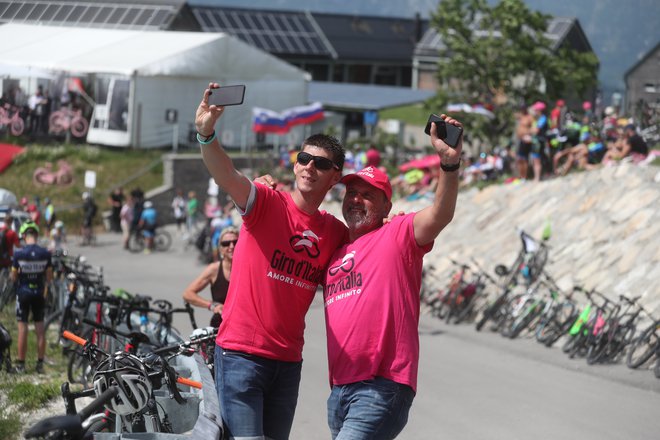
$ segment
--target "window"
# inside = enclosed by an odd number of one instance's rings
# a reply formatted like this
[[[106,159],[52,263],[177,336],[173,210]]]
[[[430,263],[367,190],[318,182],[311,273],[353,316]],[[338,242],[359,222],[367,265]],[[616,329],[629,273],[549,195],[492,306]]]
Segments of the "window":
[[[646,83],[644,87],[644,91],[647,93],[656,93],[657,91],[657,89],[655,85],[651,83]]]
[[[130,88],[130,80],[115,80],[109,109],[109,129],[114,130],[127,131],[129,94]]]

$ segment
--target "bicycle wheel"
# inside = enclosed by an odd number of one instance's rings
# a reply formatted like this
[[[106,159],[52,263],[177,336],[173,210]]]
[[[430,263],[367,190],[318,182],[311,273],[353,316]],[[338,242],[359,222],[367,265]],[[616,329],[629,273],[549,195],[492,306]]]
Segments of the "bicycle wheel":
[[[70,127],[71,131],[71,134],[75,137],[79,138],[84,137],[86,133],[88,128],[88,121],[81,117],[75,117],[72,122]]]
[[[158,230],[154,237],[154,246],[155,250],[162,252],[168,251],[172,243],[172,239],[170,234],[164,230]]]
[[[514,324],[511,329],[509,337],[513,339],[519,336],[525,329],[534,330],[536,327],[543,308],[543,304],[536,304],[534,307],[526,311],[526,313],[518,320]]]
[[[606,346],[601,357],[601,362],[616,362],[619,356],[623,351],[625,347],[629,345],[635,332],[635,325],[622,325],[617,328],[611,339]]]
[[[490,317],[493,312],[492,306],[488,306],[484,311],[481,317],[477,322],[475,329],[478,331],[480,331],[486,323],[490,318]]]
[[[0,311],[2,311],[5,306],[14,298],[14,294],[13,283],[10,278],[8,270],[2,270],[2,273],[0,273]]]
[[[464,321],[468,320],[473,319],[478,307],[477,306],[481,301],[483,288],[478,286],[473,295],[465,299],[460,305],[460,306],[454,315],[454,324],[458,324]]]
[[[507,295],[508,295],[508,290],[502,294],[490,305],[485,309],[482,316],[479,320],[476,325],[476,330],[480,331],[487,322],[492,319],[495,320],[499,320],[498,313],[499,309],[505,304]]]
[[[139,231],[130,235],[128,243],[129,252],[136,253],[144,251],[145,245],[144,239]]]
[[[60,112],[56,111],[50,116],[49,121],[49,132],[53,133],[58,134],[62,133],[65,129],[66,125],[65,116]]]
[[[52,324],[60,321],[63,311],[61,310],[57,310],[46,316],[44,320],[44,325],[45,331],[48,331]]]
[[[598,335],[592,335],[588,340],[587,350],[586,354],[586,358],[587,364],[592,365],[598,362],[601,362],[605,351],[605,349],[611,339],[612,335],[610,332],[614,330],[607,329],[603,329]]]
[[[83,440],[93,440],[94,436],[94,433],[110,433],[115,431],[115,422],[114,418],[112,414],[105,414],[102,418],[98,418],[90,423],[85,430],[83,434]]]
[[[69,382],[74,383],[82,384],[84,388],[88,388],[92,385],[92,381],[95,369],[90,360],[82,354],[82,349],[71,352],[71,353],[67,369],[67,375]]]
[[[70,351],[70,356],[67,368],[67,375],[69,382],[74,383],[82,384],[84,388],[90,388],[93,384],[93,377],[96,367],[87,357],[83,355],[83,351],[82,347],[77,347],[76,349]],[[93,341],[93,329],[89,327],[82,337],[88,341]]]
[[[14,119],[11,123],[10,129],[12,134],[13,135],[17,137],[22,135],[24,131],[24,123],[23,119],[19,118],[18,119]]]
[[[530,299],[528,295],[519,294],[512,297],[500,308],[501,314],[499,329],[503,337],[510,337],[512,331],[517,322],[526,311]]]
[[[645,330],[636,338],[632,342],[628,350],[626,362],[628,367],[634,369],[639,367],[645,363],[655,355],[656,351],[660,345],[660,341],[658,333],[658,329],[660,324],[656,322]]]

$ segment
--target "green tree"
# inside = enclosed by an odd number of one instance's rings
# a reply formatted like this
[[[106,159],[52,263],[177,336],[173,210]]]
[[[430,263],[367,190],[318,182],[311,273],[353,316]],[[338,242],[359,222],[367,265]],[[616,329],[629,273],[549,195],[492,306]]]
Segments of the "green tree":
[[[492,143],[511,133],[514,110],[524,103],[529,104],[535,100],[554,100],[568,93],[583,97],[596,84],[598,61],[593,53],[581,53],[566,47],[553,48],[552,43],[545,35],[550,17],[539,12],[529,10],[522,0],[503,0],[491,6],[486,0],[442,0],[431,19],[431,24],[439,33],[443,43],[438,64],[439,92],[429,104],[434,108],[443,107],[452,102],[480,103],[491,109],[496,116],[491,121],[477,115],[462,115],[461,118],[472,135]]]

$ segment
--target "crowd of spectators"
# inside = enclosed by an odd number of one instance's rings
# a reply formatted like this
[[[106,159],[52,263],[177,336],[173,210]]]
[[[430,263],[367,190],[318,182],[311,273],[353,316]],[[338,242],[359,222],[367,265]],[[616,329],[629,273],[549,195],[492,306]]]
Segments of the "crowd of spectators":
[[[559,99],[550,107],[545,102],[537,101],[530,105],[521,106],[515,114],[515,119],[512,123],[512,140],[504,145],[473,152],[468,148],[464,148],[461,169],[461,186],[466,187],[494,182],[515,183],[530,181],[538,181],[564,175],[573,170],[588,170],[615,164],[620,161],[631,161],[635,163],[648,163],[660,154],[649,147],[631,119],[617,115],[615,107],[607,107],[601,112],[594,111],[591,102],[585,102],[576,109],[569,107],[564,100]],[[431,156],[411,157],[396,168],[389,167],[387,171],[390,176],[395,197],[404,197],[410,200],[431,196],[434,192],[440,162]],[[367,149],[347,147],[345,173],[355,172],[369,165],[384,168],[392,162],[372,145]],[[295,161],[296,148],[281,151],[280,164],[282,168],[290,168]],[[341,185],[329,192],[328,199],[341,200]],[[292,183],[284,179],[279,184],[279,189],[292,190]]]

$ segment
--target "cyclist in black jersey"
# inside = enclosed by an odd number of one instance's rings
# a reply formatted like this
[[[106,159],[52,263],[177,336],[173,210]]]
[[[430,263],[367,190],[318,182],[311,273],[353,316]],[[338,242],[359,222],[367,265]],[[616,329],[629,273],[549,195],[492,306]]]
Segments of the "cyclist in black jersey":
[[[34,222],[25,222],[20,229],[20,234],[26,245],[13,254],[11,277],[16,286],[16,314],[18,321],[18,353],[15,371],[24,374],[27,345],[28,319],[31,312],[37,337],[37,357],[36,372],[42,374],[46,343],[45,338],[44,315],[45,299],[48,283],[52,280],[53,274],[51,255],[47,249],[38,245],[39,228]]]

